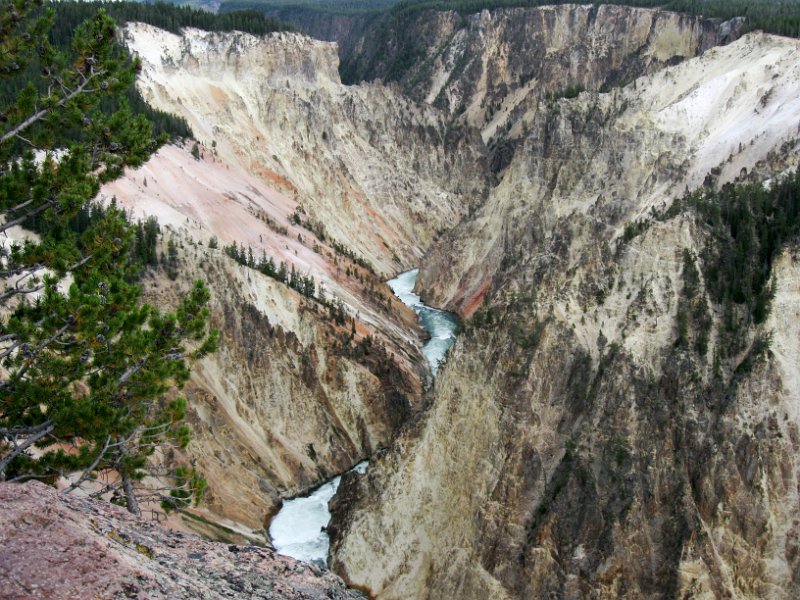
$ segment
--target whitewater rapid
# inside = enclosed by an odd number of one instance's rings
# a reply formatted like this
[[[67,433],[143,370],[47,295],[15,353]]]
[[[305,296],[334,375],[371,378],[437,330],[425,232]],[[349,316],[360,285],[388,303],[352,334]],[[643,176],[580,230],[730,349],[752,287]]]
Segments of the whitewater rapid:
[[[424,304],[418,295],[413,292],[419,269],[413,269],[399,275],[395,278],[387,282],[397,297],[416,312],[421,324],[431,338],[423,344],[422,352],[429,364],[433,375],[436,375],[440,365],[444,363],[448,351],[455,342],[457,322],[454,316],[450,313],[432,308]]]
[[[308,496],[295,498],[284,502],[280,510],[270,523],[269,534],[275,549],[279,554],[286,555],[304,561],[326,566],[329,546],[329,538],[325,528],[330,520],[329,503],[339,486],[341,475],[319,487]],[[365,460],[352,469],[362,474],[366,471],[368,464]]]
[[[269,536],[277,553],[326,567],[329,547],[329,538],[325,529],[330,521],[329,502],[338,488],[342,476],[337,476],[308,495],[285,501],[280,510],[270,523]],[[401,274],[387,283],[400,300],[416,312],[422,326],[430,337],[423,345],[422,351],[434,375],[446,358],[447,352],[455,341],[456,319],[449,313],[426,306],[413,291],[418,273],[418,268]],[[365,461],[352,468],[355,472],[364,473],[369,463]]]

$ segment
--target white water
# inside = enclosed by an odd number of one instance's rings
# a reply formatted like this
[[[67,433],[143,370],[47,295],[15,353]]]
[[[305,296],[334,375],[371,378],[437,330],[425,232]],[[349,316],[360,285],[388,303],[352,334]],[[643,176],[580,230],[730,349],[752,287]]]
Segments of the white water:
[[[270,524],[269,535],[277,552],[307,562],[313,562],[321,566],[326,566],[329,547],[329,538],[325,528],[330,521],[329,502],[338,489],[341,477],[336,477],[318,488],[308,496],[287,500]],[[388,282],[393,291],[402,301],[416,312],[424,329],[431,337],[424,345],[422,351],[434,375],[445,360],[447,352],[455,341],[456,320],[450,313],[427,307],[413,291],[418,273],[418,268],[404,273]],[[365,461],[352,468],[356,472],[365,473],[369,462]]]
[[[277,553],[308,562],[313,562],[321,566],[326,566],[329,546],[329,538],[325,530],[331,516],[327,505],[338,488],[341,478],[338,476],[332,480],[322,485],[309,495],[285,501],[282,507],[270,523],[269,534]],[[352,468],[355,472],[364,473],[369,463],[365,461]]]
[[[457,325],[456,319],[450,313],[432,308],[424,304],[418,295],[413,292],[419,270],[415,269],[401,274],[387,283],[401,301],[416,312],[424,329],[428,332],[430,338],[424,345],[422,351],[430,366],[433,375],[435,375],[440,365],[444,363],[448,351],[455,341],[455,333]]]

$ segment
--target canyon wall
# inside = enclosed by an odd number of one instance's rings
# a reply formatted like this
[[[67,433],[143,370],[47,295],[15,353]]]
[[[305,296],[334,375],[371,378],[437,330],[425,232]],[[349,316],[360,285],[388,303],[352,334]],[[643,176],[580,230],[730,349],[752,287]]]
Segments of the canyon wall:
[[[184,455],[170,458],[194,464],[210,482],[200,515],[248,534],[263,528],[284,497],[296,495],[349,468],[388,444],[409,414],[418,410],[420,391],[425,373],[415,341],[416,319],[375,276],[320,241],[312,245],[309,232],[289,219],[297,204],[278,191],[210,152],[196,159],[187,147],[165,146],[141,168],[104,187],[100,198],[112,198],[136,220],[156,216],[160,223],[162,261],[172,245],[175,265],[146,271],[143,280],[145,300],[163,307],[174,306],[197,278],[206,281],[211,291],[212,326],[221,332],[220,350],[196,364],[185,391],[193,438]],[[222,247],[250,238],[256,258],[265,254],[313,277],[318,287],[316,298],[341,299],[347,320],[339,324],[326,306],[227,256]]]
[[[355,81],[375,79],[396,80],[411,98],[443,108],[448,114],[465,115],[466,121],[483,129],[485,138],[493,137],[495,130],[547,95],[579,87],[595,91],[615,86],[735,39],[741,21],[722,22],[666,11],[610,5],[563,4],[555,6],[503,9],[464,15],[451,11],[413,11],[387,15],[380,26],[370,27],[351,53],[343,53],[343,69]]]
[[[548,267],[557,258],[565,269],[578,269],[583,259],[581,252],[600,249],[600,241],[614,242],[627,222],[646,217],[653,209],[665,209],[673,199],[701,186],[709,178],[718,184],[744,175],[765,180],[771,170],[787,169],[795,164],[784,160],[798,134],[797,70],[790,57],[796,42],[776,37],[748,36],[732,46],[711,49],[701,57],[664,70],[607,93],[584,92],[575,99],[557,99],[520,117],[529,124],[518,153],[483,207],[469,221],[438,242],[421,269],[420,283],[433,305],[445,306],[470,316],[493,279],[505,276],[510,269],[500,268],[502,261],[526,261],[522,273]],[[570,270],[564,281],[566,286],[574,272]],[[596,285],[608,287],[608,280]]]
[[[378,84],[347,88],[339,84],[335,46],[295,34],[276,34],[262,38],[238,33],[214,34],[187,29],[181,37],[141,24],[131,24],[124,30],[125,43],[143,59],[138,84],[151,104],[186,117],[203,143],[163,147],[145,166],[102,188],[101,199],[113,198],[135,218],[157,217],[162,229],[161,252],[174,248],[180,268],[152,270],[144,279],[146,300],[171,307],[194,279],[204,279],[211,288],[213,323],[221,332],[221,350],[198,364],[186,389],[193,440],[185,455],[164,459],[190,461],[208,478],[209,486],[200,515],[251,535],[264,527],[284,497],[296,495],[349,468],[388,444],[407,417],[419,410],[419,397],[428,372],[419,351],[419,330],[414,313],[395,298],[383,280],[403,267],[413,266],[433,239],[458,220],[473,198],[483,193],[481,147],[447,133],[443,118],[436,109],[416,107],[393,90]],[[232,259],[222,250],[233,243],[259,261],[263,255],[315,282],[314,300]],[[345,320],[334,317],[338,302]]]
[[[226,160],[285,192],[302,206],[308,218],[329,236],[369,261],[384,277],[415,265],[426,248],[440,232],[453,226],[484,194],[482,149],[473,130],[448,128],[443,114],[434,108],[416,105],[392,88],[377,83],[347,88],[339,83],[337,46],[296,34],[278,33],[262,38],[240,33],[217,34],[188,29],[180,37],[143,24],[130,24],[124,34],[125,43],[142,58],[143,68],[137,83],[145,99],[156,107],[186,117],[197,138]]]
[[[687,190],[742,178],[759,181],[798,167],[799,79],[796,40],[752,34],[606,93],[585,92],[572,99],[556,99],[530,114],[523,140],[483,207],[435,244],[420,272],[419,286],[426,300],[470,318],[437,379],[427,418],[400,438],[366,475],[345,478],[332,525],[334,569],[382,599],[589,597],[593,598],[754,597],[792,598],[800,594],[799,509],[800,457],[796,364],[800,343],[790,322],[800,309],[793,245],[774,263],[775,299],[769,322],[741,330],[743,348],[725,360],[722,314],[701,277],[699,286],[712,323],[708,346],[695,352],[680,339],[679,310],[685,298],[689,256],[699,256],[709,241],[709,227],[689,211],[666,211]],[[759,354],[757,341],[771,332],[770,350]],[[640,233],[626,235],[626,224],[647,222]]]
[[[800,82],[797,41],[752,33],[736,41],[736,25],[641,9],[571,6],[495,11],[463,18],[453,13],[428,13],[408,32],[423,53],[388,38],[386,63],[364,42],[352,50],[372,59],[362,70],[399,84],[340,85],[336,47],[295,34],[168,34],[143,25],[128,26],[126,40],[144,59],[140,88],[153,105],[186,116],[203,143],[197,161],[186,148],[165,148],[148,166],[107,190],[125,206],[158,217],[183,250],[183,282],[206,277],[214,294],[214,321],[224,330],[223,349],[197,369],[189,388],[195,441],[188,452],[210,479],[209,508],[254,528],[275,508],[277,497],[298,491],[372,453],[368,474],[345,476],[331,526],[333,569],[381,599],[581,597],[796,597],[800,592],[799,456],[796,358],[800,349],[793,318],[800,310],[793,245],[774,261],[774,308],[767,323],[742,329],[743,349],[722,361],[722,312],[700,276],[699,294],[708,305],[711,334],[703,352],[687,349],[678,325],[691,262],[710,242],[709,228],[692,211],[667,210],[685,191],[740,179],[760,182],[797,167]],[[466,325],[432,387],[425,393],[410,313],[388,296],[380,278],[418,262],[427,249],[417,285],[427,303],[455,310]],[[212,235],[222,243],[243,242],[318,278],[356,320],[351,344],[378,338],[380,362],[342,349],[350,325],[331,325],[318,305],[209,248]],[[146,284],[148,297],[164,305],[177,295],[159,274]],[[348,245],[355,254],[343,256],[334,242]],[[755,352],[773,330],[769,351]]]

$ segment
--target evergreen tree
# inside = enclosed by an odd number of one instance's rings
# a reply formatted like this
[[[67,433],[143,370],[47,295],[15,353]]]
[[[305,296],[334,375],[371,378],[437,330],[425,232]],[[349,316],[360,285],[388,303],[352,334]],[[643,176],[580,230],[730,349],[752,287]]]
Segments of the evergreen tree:
[[[166,399],[167,392],[188,380],[190,362],[215,349],[216,334],[208,332],[208,290],[198,281],[174,313],[165,313],[140,302],[141,289],[135,284],[137,232],[115,206],[103,210],[86,209],[102,182],[117,177],[125,166],[141,164],[155,147],[149,123],[142,117],[134,117],[123,101],[113,113],[101,111],[104,99],[122,97],[132,84],[136,65],[114,41],[115,23],[101,11],[74,31],[71,53],[55,51],[46,38],[54,13],[49,10],[36,17],[30,0],[5,0],[0,7],[0,81],[13,80],[33,60],[40,66],[40,82],[28,82],[11,101],[0,106],[0,231],[22,240],[3,248],[0,265],[4,288],[0,295],[0,480],[19,481],[34,478],[51,482],[66,476],[70,491],[93,479],[103,482],[97,494],[113,493],[131,511],[137,513],[148,457],[163,444],[185,445],[188,439],[183,420],[185,402]],[[159,498],[184,503],[203,487],[201,478],[184,472],[177,495],[153,493]],[[142,229],[142,240],[150,253],[150,244],[157,224],[147,222]],[[18,226],[35,230],[37,236],[21,236]]]

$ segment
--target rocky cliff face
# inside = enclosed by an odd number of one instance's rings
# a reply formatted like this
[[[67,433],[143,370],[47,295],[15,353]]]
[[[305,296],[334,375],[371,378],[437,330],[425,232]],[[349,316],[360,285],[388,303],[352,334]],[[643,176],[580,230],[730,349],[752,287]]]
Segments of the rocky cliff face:
[[[295,34],[274,34],[263,39],[243,34],[209,34],[189,29],[180,37],[145,25],[130,25],[125,32],[125,43],[143,58],[143,71],[137,82],[145,98],[157,107],[186,117],[199,139],[226,160],[278,188],[300,203],[311,221],[320,225],[326,236],[353,248],[385,276],[415,264],[439,232],[453,226],[483,195],[481,148],[468,131],[465,136],[447,128],[442,112],[412,103],[392,88],[377,84],[345,88],[339,81],[336,46]]]
[[[606,91],[735,39],[743,22],[742,18],[724,22],[665,11],[609,5],[564,5],[496,10],[465,16],[455,12],[425,11],[389,13],[373,23],[355,43],[344,35],[347,51],[341,51],[343,74],[347,81],[396,80],[409,98],[441,108],[457,124],[477,127],[489,149],[490,170],[498,173],[509,165],[517,148],[527,134],[536,113],[558,97],[576,95],[580,90]]]
[[[416,319],[377,278],[319,240],[312,245],[309,232],[289,219],[297,203],[211,152],[196,160],[187,147],[168,146],[159,151],[145,166],[104,187],[101,196],[115,200],[136,218],[156,216],[162,229],[162,252],[170,242],[178,249],[174,281],[161,269],[149,273],[144,281],[146,299],[161,306],[173,306],[196,278],[206,280],[212,293],[212,325],[221,331],[221,350],[196,365],[186,390],[193,440],[181,460],[192,461],[210,482],[202,514],[213,520],[226,519],[256,531],[263,528],[283,497],[293,496],[349,468],[388,444],[407,416],[418,409],[423,372],[419,368],[422,359],[414,343]],[[266,254],[312,276],[328,298],[340,298],[348,316],[346,324],[336,324],[326,308],[282,284],[227,257],[221,248],[236,241],[250,245],[256,257]],[[365,353],[358,346],[368,337],[374,341]],[[210,248],[212,238],[219,247]]]
[[[704,353],[689,352],[678,343],[678,313],[687,275],[684,251],[699,254],[709,238],[704,223],[683,212],[654,222],[640,235],[626,239],[624,225],[666,208],[686,190],[743,177],[760,179],[798,165],[799,78],[796,40],[750,35],[606,94],[588,93],[529,110],[524,140],[481,209],[435,245],[421,271],[420,286],[428,300],[473,317],[437,378],[430,412],[363,476],[348,479],[334,519],[334,567],[348,579],[372,590],[378,598],[701,597],[795,597],[800,592],[798,412],[795,404],[798,339],[788,321],[800,308],[792,249],[775,262],[776,297],[769,323],[746,331],[744,349],[715,369],[716,335]],[[753,340],[772,329],[772,351],[752,362]],[[722,310],[709,299],[713,333],[720,330]]]
[[[473,219],[442,240],[428,258],[420,273],[420,283],[430,301],[470,316],[493,281],[512,272],[510,263],[526,265],[523,272],[547,269],[556,259],[564,269],[580,270],[584,252],[599,253],[601,241],[613,242],[622,232],[623,224],[646,216],[652,209],[662,209],[686,191],[696,189],[706,181],[730,181],[742,175],[765,178],[769,169],[779,170],[794,165],[784,154],[798,134],[796,92],[798,72],[791,56],[796,44],[778,37],[748,36],[734,45],[709,50],[701,57],[639,79],[624,88],[603,94],[587,92],[572,100],[558,99],[520,116],[528,125],[518,153],[487,201]],[[564,286],[574,277],[571,270],[562,274]],[[609,280],[595,282],[595,286],[609,287]],[[586,299],[577,299],[578,306],[585,307]]]
[[[519,115],[549,94],[565,93],[570,87],[597,90],[612,87],[734,39],[738,25],[736,21],[726,23],[664,11],[608,5],[564,5],[486,11],[468,16],[452,12],[425,11],[386,18],[382,28],[371,27],[352,51],[343,55],[344,68],[355,80],[396,79],[411,97],[441,107],[450,114],[463,115],[466,121],[483,129],[485,139],[496,137],[498,131],[519,121]]]
[[[166,149],[149,166],[110,189],[127,206],[158,215],[184,249],[185,276],[209,278],[215,297],[215,318],[226,334],[222,351],[200,367],[189,389],[196,440],[189,450],[211,481],[210,507],[256,528],[279,496],[301,489],[384,445],[365,476],[346,476],[331,528],[334,569],[380,598],[697,597],[797,597],[799,590],[800,421],[796,361],[800,348],[793,317],[800,309],[792,248],[773,262],[776,294],[769,322],[742,330],[743,348],[718,362],[723,314],[699,275],[698,292],[708,305],[712,341],[702,353],[679,343],[679,314],[688,276],[686,256],[699,255],[711,237],[705,224],[689,211],[665,211],[685,190],[745,178],[761,181],[798,165],[799,79],[796,41],[755,34],[715,49],[736,35],[733,26],[646,10],[563,6],[480,14],[464,20],[452,13],[428,13],[412,33],[428,54],[410,54],[401,86],[339,84],[335,47],[292,34],[259,39],[239,34],[166,34],[138,24],[127,29],[127,42],[144,57],[143,92],[157,106],[186,116],[205,143],[199,162],[179,148]],[[207,249],[211,235],[268,251],[321,281],[357,315],[355,339],[377,336],[394,366],[342,353],[343,330],[325,322],[314,304]],[[458,311],[469,322],[431,390],[424,397],[409,327],[414,317],[381,294],[380,277],[417,261],[431,243],[418,282],[426,301]],[[387,78],[407,48],[387,37],[395,61],[368,65]],[[345,242],[375,265],[374,272],[337,252],[333,241]],[[149,283],[148,296],[166,305],[175,300],[164,279]],[[756,356],[757,341],[772,329],[772,351]],[[493,163],[482,160],[489,143]]]
[[[214,514],[257,529],[266,527],[281,498],[297,495],[327,480],[386,446],[411,412],[420,392],[415,373],[404,371],[381,347],[373,346],[371,355],[358,358],[341,344],[350,331],[329,321],[324,311],[285,286],[219,255],[188,252],[182,260],[183,282],[203,277],[213,292],[213,324],[222,334],[220,350],[197,366],[185,391],[189,406],[189,423],[194,434],[186,456],[211,482],[202,504]],[[147,291],[148,298],[162,305],[176,302],[183,286],[158,278]]]
[[[114,198],[137,217],[158,216],[165,239],[182,248],[177,285],[158,275],[146,286],[149,300],[169,306],[194,278],[206,279],[212,291],[215,324],[222,331],[222,350],[198,366],[187,390],[195,438],[186,456],[204,472],[210,483],[205,505],[213,519],[224,518],[257,530],[264,526],[282,497],[295,495],[348,468],[388,443],[407,416],[416,410],[426,370],[417,348],[418,331],[414,314],[395,299],[383,280],[403,266],[412,266],[439,232],[453,225],[483,191],[481,146],[447,133],[444,117],[435,109],[418,107],[391,89],[377,84],[345,89],[338,80],[336,47],[293,33],[259,38],[242,34],[209,34],[189,29],[179,37],[146,25],[129,25],[124,34],[125,42],[142,57],[143,67],[138,83],[150,103],[186,117],[203,143],[193,158],[188,148],[166,147],[141,169],[105,187],[101,195]],[[221,247],[235,243],[251,249],[257,261],[263,253],[316,282],[318,295],[342,303],[348,322],[333,324],[327,308],[224,256]],[[213,239],[221,249],[208,248]]]

